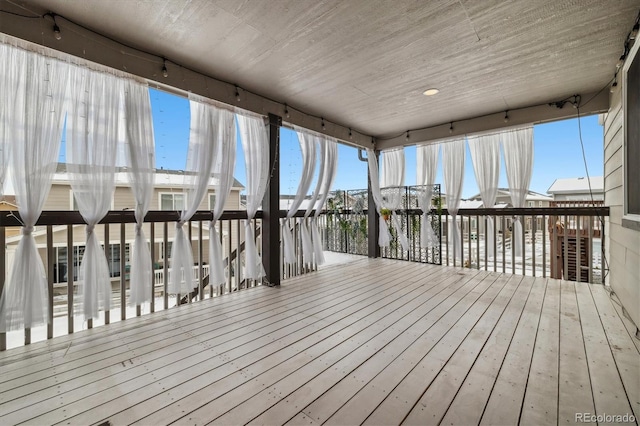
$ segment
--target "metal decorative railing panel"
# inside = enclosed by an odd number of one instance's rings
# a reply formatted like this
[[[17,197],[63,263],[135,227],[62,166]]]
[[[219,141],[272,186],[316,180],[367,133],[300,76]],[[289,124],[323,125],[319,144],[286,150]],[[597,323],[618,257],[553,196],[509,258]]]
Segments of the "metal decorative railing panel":
[[[325,243],[325,248],[329,251],[361,255],[368,255],[368,227],[367,190],[349,190],[345,191],[335,191],[328,200],[323,225],[323,232]],[[418,210],[418,192],[425,188],[421,186],[406,186],[397,188],[385,188],[381,190],[383,197],[400,197],[402,208],[395,211],[399,216],[402,231],[407,235],[410,247],[409,252],[403,252],[395,228],[387,221],[392,238],[389,247],[381,249],[381,256],[387,258],[401,259],[425,263],[438,264],[442,263],[440,246],[428,247],[421,241],[420,230],[420,224],[423,219],[421,210]],[[441,196],[440,185],[434,185],[431,201],[432,208],[428,213],[429,220],[436,236],[441,236]]]

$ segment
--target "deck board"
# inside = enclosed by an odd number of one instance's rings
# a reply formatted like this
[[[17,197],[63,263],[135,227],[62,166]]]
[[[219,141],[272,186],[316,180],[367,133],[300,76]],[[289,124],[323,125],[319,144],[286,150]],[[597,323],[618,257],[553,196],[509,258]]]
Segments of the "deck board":
[[[163,348],[168,348],[174,350],[179,349],[177,353],[186,353],[188,357],[193,355],[190,350],[190,346],[185,347],[184,343],[189,341],[189,334],[194,334],[193,330],[185,329],[185,324],[177,323],[182,332],[176,335],[181,338],[179,341],[163,340],[163,334],[159,334],[160,346],[153,344],[147,344],[142,351],[139,346],[145,341],[141,338],[126,345],[130,351],[125,351],[122,358],[116,357],[111,353],[101,362],[91,358],[83,357],[81,363],[75,362],[67,362],[64,368],[58,367],[53,370],[47,370],[48,374],[55,371],[55,375],[50,377],[51,383],[38,376],[38,380],[31,384],[40,390],[48,384],[56,387],[49,387],[48,391],[55,390],[55,394],[66,391],[65,385],[70,384],[76,387],[84,382],[91,383],[91,378],[87,371],[91,369],[98,378],[103,377],[105,373],[118,374],[125,376],[136,375],[135,368],[149,370],[155,362],[159,367],[163,367],[167,362],[175,362],[179,360],[174,353],[163,352]],[[206,342],[207,337],[222,336],[229,335],[224,330],[223,324],[219,323],[215,331],[197,335],[202,342]],[[236,332],[241,329],[245,332],[252,329],[262,330],[265,324],[269,324],[272,319],[268,321],[264,318],[262,323],[255,323],[250,327],[235,324],[231,332]],[[257,314],[249,319],[260,319],[259,310],[251,310],[251,305],[248,312]],[[83,379],[72,381],[69,376],[74,373],[78,377],[84,375]],[[46,389],[38,395],[29,395],[29,399],[36,397],[43,399]],[[5,391],[0,396],[5,400],[10,400],[9,396],[10,392]],[[278,312],[277,303],[273,303],[273,311]],[[82,396],[86,396],[82,388],[77,391]],[[297,305],[289,300],[288,302],[294,309]],[[32,375],[25,375],[24,381],[28,381]],[[135,357],[131,357],[131,350],[135,352]],[[23,391],[28,386],[24,386],[18,390]],[[191,344],[199,344],[191,339]],[[91,363],[85,366],[85,361]],[[309,301],[306,297],[302,301]],[[287,312],[286,308],[281,312]],[[140,333],[141,337],[146,333]],[[34,412],[32,407],[30,414]],[[265,309],[269,312],[269,307]],[[330,295],[325,297],[334,297]]]
[[[364,259],[284,281],[281,289],[259,287],[0,353],[0,416],[3,424],[98,424],[108,420],[112,425],[129,424],[343,424],[541,424],[573,422],[576,411],[598,414],[637,414],[640,410],[640,351],[623,318],[602,286],[382,259]]]
[[[275,319],[271,317],[268,321],[256,322],[253,332],[248,335],[241,335],[220,339],[213,335],[208,342],[204,336],[191,336],[191,340],[197,342],[188,347],[179,349],[180,359],[167,359],[162,351],[154,353],[156,361],[153,365],[141,364],[140,375],[123,374],[107,389],[99,382],[89,384],[89,389],[78,389],[75,393],[73,402],[67,405],[67,409],[63,413],[56,409],[55,413],[46,412],[42,414],[42,418],[33,418],[34,422],[43,421],[54,422],[78,416],[75,420],[80,424],[85,424],[95,416],[135,404],[140,400],[146,400],[153,391],[164,395],[166,390],[184,383],[190,386],[195,382],[189,380],[209,370],[196,368],[203,363],[223,366],[228,369],[233,368],[224,352],[246,343],[253,344],[269,338],[263,335],[271,332],[290,333],[294,324],[300,325],[318,322],[313,316],[314,309],[303,314],[298,310],[306,306],[312,298],[304,298],[299,302],[306,302],[302,305],[295,301],[293,302],[282,293],[280,302],[291,309],[284,309]],[[328,288],[326,297],[328,301],[339,300],[340,293]],[[98,408],[89,414],[85,408],[94,404],[99,404]],[[256,354],[253,347],[246,347],[245,352]],[[224,327],[215,334],[226,335]],[[227,327],[237,332],[237,328],[231,324]],[[168,350],[176,349],[175,345],[169,345]],[[289,319],[279,324],[277,319]],[[395,271],[395,267],[390,267],[388,273]],[[272,339],[276,341],[282,336],[278,335]],[[144,387],[145,393],[136,392]],[[115,376],[110,376],[107,381],[112,381]],[[352,291],[345,285],[345,291]],[[304,316],[311,319],[303,321]],[[343,283],[339,279],[336,285]],[[204,343],[205,348],[200,347]]]
[[[442,280],[440,285],[433,288],[431,294],[417,309],[422,315],[416,315],[412,311],[391,327],[391,337],[383,340],[379,339],[377,343],[381,347],[374,346],[365,353],[366,359],[355,359],[347,357],[312,380],[308,382],[256,418],[254,422],[265,424],[281,424],[286,422],[292,417],[296,415],[296,407],[304,407],[314,402],[315,409],[324,412],[325,416],[310,414],[315,422],[326,420],[326,411],[323,407],[330,409],[351,396],[383,368],[397,358],[399,354],[425,332],[434,321],[429,319],[429,314],[434,309],[449,295],[465,284],[467,279],[472,279],[475,274],[467,275],[452,275]],[[304,413],[312,413],[313,409],[306,408]]]
[[[628,397],[623,384],[618,367],[614,359],[608,339],[589,289],[584,286],[576,286],[576,292],[579,305],[584,342],[590,374],[596,414],[603,415],[627,415],[632,413]]]
[[[635,338],[630,336],[622,326],[622,318],[618,316],[615,308],[610,302],[607,293],[602,286],[589,286],[606,334],[613,356],[621,376],[622,381],[636,419],[640,418],[640,379],[637,374],[640,370],[640,352],[634,342]]]
[[[473,327],[467,334],[464,339],[423,394],[406,418],[402,423],[419,425],[440,423],[447,412],[453,400],[463,384],[481,351],[487,343],[490,336],[495,330],[508,305],[513,299],[520,289],[528,293],[528,288],[521,288],[522,277],[518,276],[511,276],[508,282],[498,295],[491,303]],[[467,382],[467,386],[477,384],[474,382]]]
[[[547,286],[533,352],[533,356],[529,370],[525,394],[520,416],[520,423],[527,425],[545,425],[557,423],[558,407],[559,336],[560,306],[560,281],[550,281]]]
[[[396,387],[390,388],[383,383],[380,387],[383,394],[388,394],[382,402],[365,421],[365,424],[398,424],[402,422],[416,405],[447,362],[463,342],[465,338],[506,285],[511,277],[505,275],[499,277],[495,280],[484,280],[458,304],[432,329],[434,335],[427,337],[435,340],[433,346],[429,352],[421,355],[419,360]],[[349,416],[345,409],[328,421],[334,424],[342,423],[343,416]]]
[[[521,283],[506,308],[498,323],[485,343],[454,399],[446,411],[446,415],[442,418],[442,424],[479,424],[483,410],[486,405],[506,353],[512,341],[517,326],[522,316],[524,306],[527,302],[535,281],[533,277],[526,277]]]
[[[594,401],[581,328],[580,315],[578,307],[575,283],[565,281],[560,284],[561,297],[560,302],[560,329],[559,346],[560,350],[559,367],[559,388],[558,411],[558,423],[565,424],[575,422],[575,413],[595,413]]]

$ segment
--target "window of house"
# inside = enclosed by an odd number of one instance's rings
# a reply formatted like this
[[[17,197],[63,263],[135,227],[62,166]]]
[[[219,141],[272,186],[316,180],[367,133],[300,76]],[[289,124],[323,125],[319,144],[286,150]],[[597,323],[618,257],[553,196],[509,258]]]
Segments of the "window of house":
[[[183,210],[185,205],[184,194],[182,193],[160,193],[160,210],[171,210],[178,211]]]
[[[213,210],[215,206],[216,195],[213,193],[209,193],[209,210]]]
[[[68,281],[68,265],[69,259],[67,247],[54,247],[54,283],[63,283]],[[111,277],[119,277],[121,273],[120,268],[120,244],[109,244],[109,249],[104,252],[108,257],[108,262],[109,272]],[[73,281],[78,280],[81,262],[85,249],[85,245],[73,246]],[[128,264],[130,260],[130,243],[125,244],[125,263]]]
[[[162,260],[164,259],[164,252],[165,254],[164,246],[164,242],[160,242],[160,248],[159,255],[159,259]],[[168,241],[167,246],[167,259],[171,259],[172,241]]]
[[[639,47],[635,45],[624,68],[625,73],[624,112],[625,135],[624,142],[624,161],[623,165],[624,175],[624,210],[625,218],[640,223],[640,188],[637,184],[640,180],[640,55],[636,54]]]

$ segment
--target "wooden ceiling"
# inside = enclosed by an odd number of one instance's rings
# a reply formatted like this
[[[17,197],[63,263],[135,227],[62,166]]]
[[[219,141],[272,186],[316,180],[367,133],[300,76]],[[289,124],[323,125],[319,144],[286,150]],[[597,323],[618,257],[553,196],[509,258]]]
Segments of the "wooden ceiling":
[[[640,0],[326,0],[194,0],[190,1],[94,0],[0,0],[0,8],[39,14],[49,11],[62,16],[56,18],[63,31],[78,29],[64,18],[128,45],[168,59],[170,65],[176,63],[239,86],[266,97],[375,137],[395,136],[411,129],[427,127],[552,102],[574,94],[596,93],[611,81],[625,40],[638,14]],[[441,91],[434,97],[423,96],[423,90],[434,87]],[[0,24],[21,19],[3,14]]]

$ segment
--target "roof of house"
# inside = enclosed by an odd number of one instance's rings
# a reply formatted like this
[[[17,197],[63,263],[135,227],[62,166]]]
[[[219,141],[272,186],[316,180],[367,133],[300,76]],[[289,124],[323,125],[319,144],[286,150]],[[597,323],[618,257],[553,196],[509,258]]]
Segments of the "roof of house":
[[[3,204],[8,205],[17,209],[17,203],[15,195],[3,195],[0,199],[0,204]]]
[[[161,188],[182,188],[184,185],[184,171],[180,170],[170,170],[161,168],[159,169],[155,169],[155,178],[154,187]],[[55,175],[54,173],[53,183],[68,183],[69,179],[68,175],[67,164],[63,163],[58,163]],[[117,167],[115,176],[116,182],[116,186],[130,186],[130,181],[129,174],[126,167]],[[231,188],[242,189],[245,187],[235,178]],[[215,178],[211,177],[210,185],[215,185]]]
[[[584,177],[556,179],[547,191],[547,193],[554,194],[558,194],[577,193],[582,194],[591,192],[596,193],[604,193],[604,180],[603,176],[595,176],[588,179]],[[591,185],[589,189],[589,180]]]
[[[525,200],[530,201],[551,201],[554,199],[550,196],[546,195],[530,190],[529,190]],[[498,195],[506,196],[510,196],[510,190],[507,188],[498,188]],[[471,200],[481,200],[481,194],[479,193],[469,198]]]

